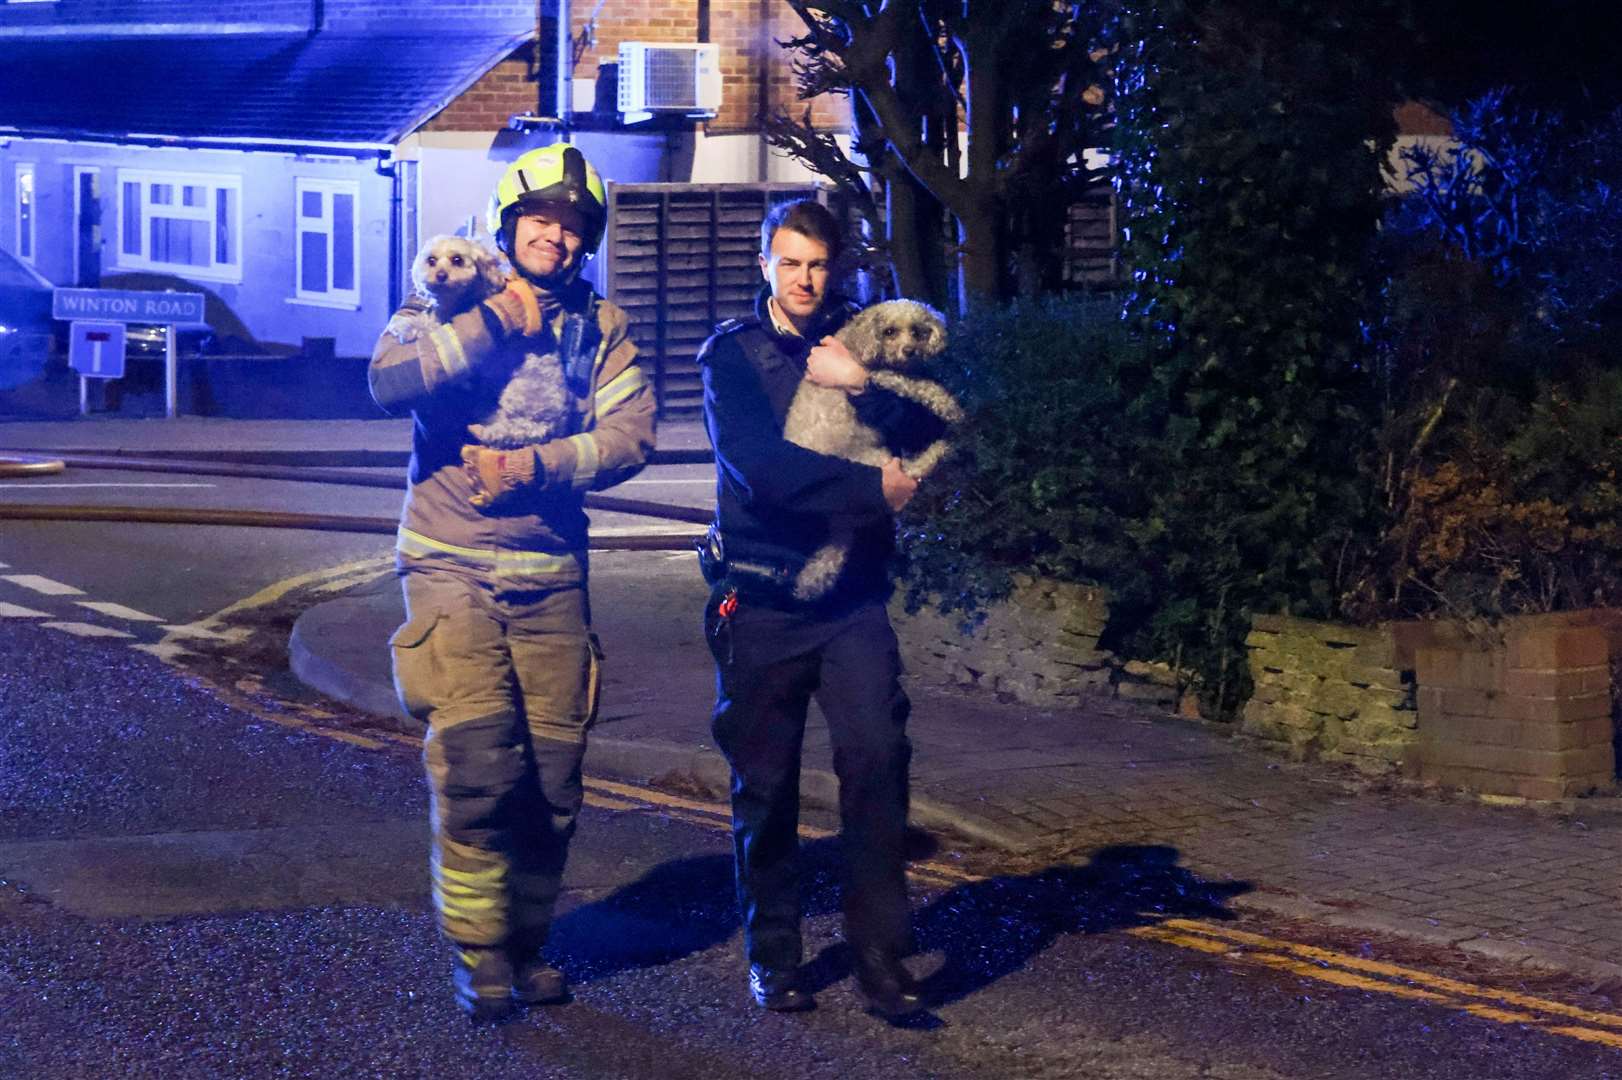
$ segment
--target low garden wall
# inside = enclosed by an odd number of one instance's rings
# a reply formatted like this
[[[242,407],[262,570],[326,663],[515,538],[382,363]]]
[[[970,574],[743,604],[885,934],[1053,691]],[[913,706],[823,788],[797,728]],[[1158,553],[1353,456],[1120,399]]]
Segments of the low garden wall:
[[[1598,610],[1508,619],[1491,631],[1449,621],[1401,622],[1368,629],[1281,615],[1257,616],[1246,642],[1254,690],[1237,723],[1241,735],[1295,759],[1346,763],[1369,775],[1398,775],[1488,794],[1554,799],[1615,790],[1622,648],[1622,610]],[[1128,698],[1171,708],[1178,706],[1177,679],[1167,666],[1123,659],[1099,645],[1109,614],[1108,594],[1102,588],[1018,577],[1012,595],[970,623],[927,607],[909,616],[897,600],[892,611],[907,670],[915,681],[979,690],[1037,707],[1062,709],[1096,697]]]
[[[960,614],[943,614],[931,607],[907,615],[898,597],[891,608],[907,672],[921,682],[981,689],[1004,699],[1052,709],[1076,703],[1085,697],[1119,697],[1171,706],[1177,700],[1176,678],[1166,665],[1123,660],[1098,645],[1110,612],[1108,594],[1101,588],[1016,575],[1014,590],[1007,600],[990,608],[965,630]]]
[[[1403,671],[1397,659],[1397,644],[1391,627],[1364,629],[1294,617],[1273,615],[1256,617],[1246,641],[1254,690],[1240,718],[1240,731],[1296,758],[1344,762],[1370,774],[1415,771],[1418,717],[1412,678]]]
[[[1615,791],[1618,688],[1613,677],[1613,660],[1622,659],[1622,610],[1596,610],[1514,617],[1487,629],[1440,621],[1406,625],[1400,652],[1411,656],[1417,679],[1420,721],[1419,772],[1424,780],[1483,792],[1545,800]]]

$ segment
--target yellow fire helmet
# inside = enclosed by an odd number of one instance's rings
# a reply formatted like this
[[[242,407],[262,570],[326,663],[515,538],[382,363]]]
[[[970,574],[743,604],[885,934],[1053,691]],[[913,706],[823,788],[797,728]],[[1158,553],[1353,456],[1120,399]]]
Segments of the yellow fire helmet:
[[[511,256],[516,218],[524,205],[532,203],[552,203],[570,206],[583,216],[587,224],[587,233],[583,238],[583,252],[587,257],[595,253],[601,241],[606,219],[606,191],[599,173],[573,145],[554,144],[526,152],[513,161],[503,173],[489,202],[486,214],[487,229],[503,252]]]

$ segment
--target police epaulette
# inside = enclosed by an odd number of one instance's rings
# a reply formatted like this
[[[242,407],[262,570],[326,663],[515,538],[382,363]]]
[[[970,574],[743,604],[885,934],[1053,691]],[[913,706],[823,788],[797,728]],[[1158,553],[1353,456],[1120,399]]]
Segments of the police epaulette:
[[[714,335],[725,335],[744,328],[752,324],[756,320],[741,318],[731,318],[716,324],[713,331]]]

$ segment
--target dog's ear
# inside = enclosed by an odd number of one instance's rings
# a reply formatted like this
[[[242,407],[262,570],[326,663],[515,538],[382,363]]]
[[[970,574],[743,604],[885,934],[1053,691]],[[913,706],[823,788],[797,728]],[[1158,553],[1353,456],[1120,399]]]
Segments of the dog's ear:
[[[495,252],[478,244],[475,248],[475,260],[481,285],[491,294],[499,292],[506,287],[506,270],[503,259]]]

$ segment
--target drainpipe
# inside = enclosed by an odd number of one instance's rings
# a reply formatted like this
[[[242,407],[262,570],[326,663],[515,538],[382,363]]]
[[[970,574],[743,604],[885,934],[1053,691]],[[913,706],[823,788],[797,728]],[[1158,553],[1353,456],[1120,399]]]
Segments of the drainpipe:
[[[406,170],[400,167],[398,160],[391,151],[380,156],[377,166],[377,173],[390,177],[389,250],[388,292],[387,297],[388,309],[391,313],[399,309],[403,300],[403,223],[402,219],[403,201],[403,175]]]
[[[324,0],[311,0],[310,28],[309,26],[308,36],[312,37],[324,29],[325,14],[324,9]]]
[[[770,153],[764,130],[764,121],[769,109],[769,78],[770,64],[764,50],[773,40],[769,29],[774,7],[773,0],[759,0],[759,11],[762,36],[761,44],[763,51],[759,59],[758,69],[759,77],[757,92],[757,125],[758,169],[760,181],[765,184],[769,178]]]

